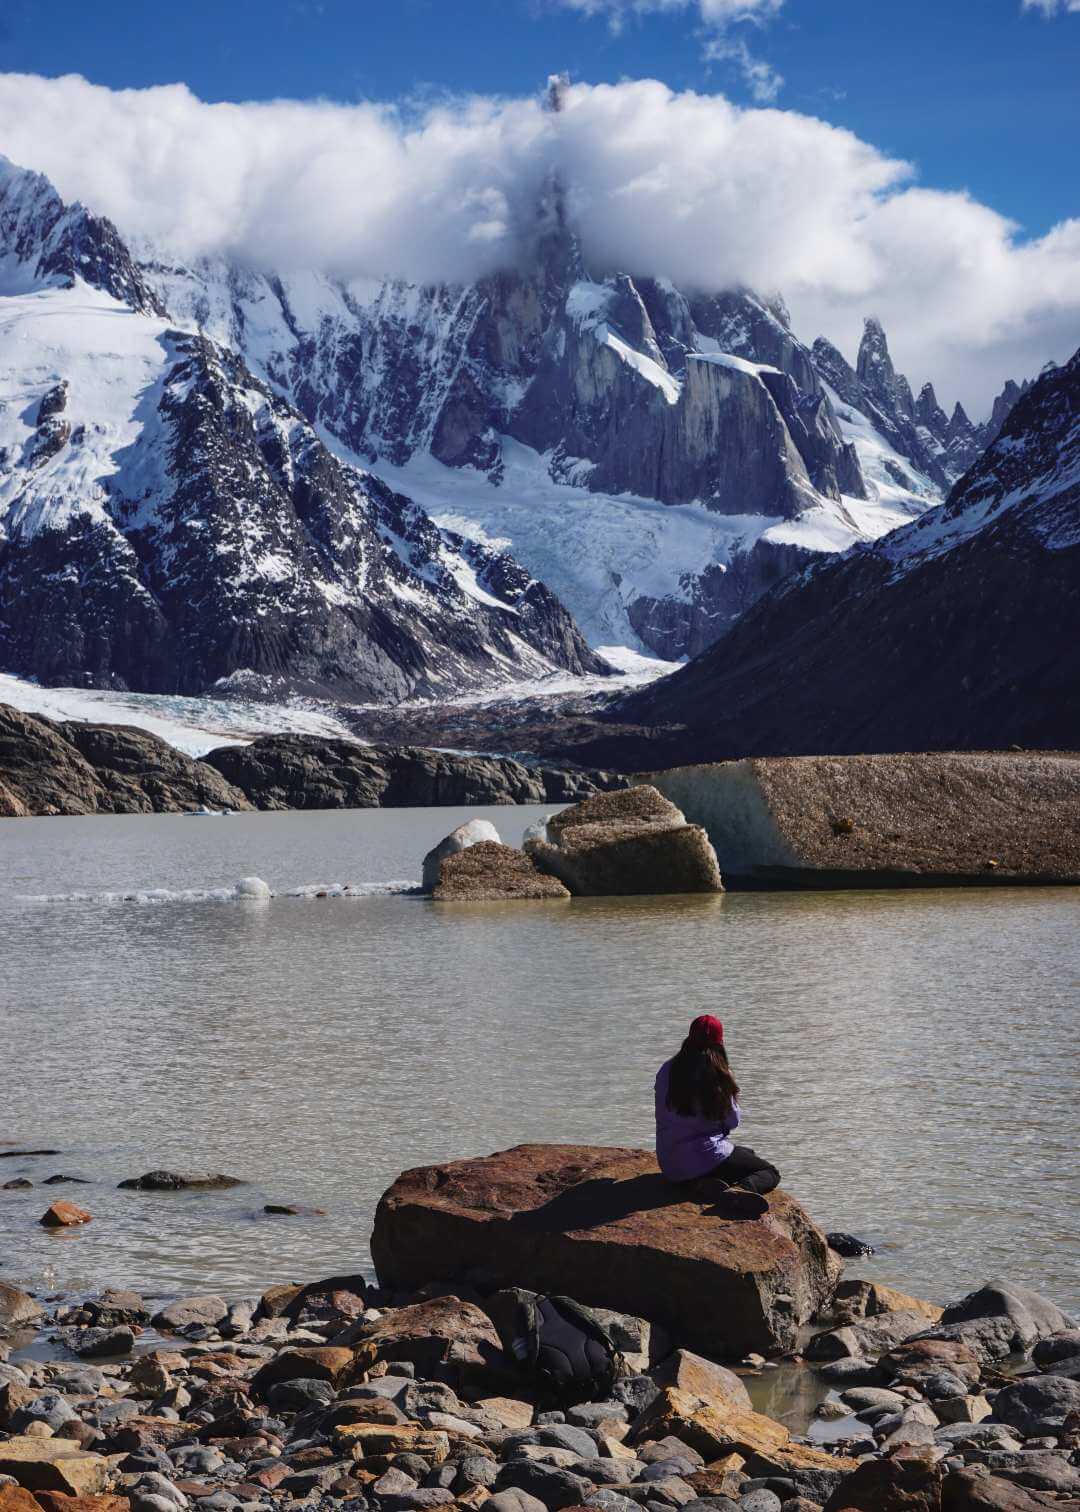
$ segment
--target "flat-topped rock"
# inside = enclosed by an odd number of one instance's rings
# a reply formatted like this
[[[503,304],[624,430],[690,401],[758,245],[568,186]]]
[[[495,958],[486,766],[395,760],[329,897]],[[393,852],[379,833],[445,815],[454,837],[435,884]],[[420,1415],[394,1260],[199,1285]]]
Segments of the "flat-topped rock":
[[[696,824],[688,824],[683,813],[652,786],[640,785],[627,790],[595,795],[547,820],[546,838],[529,838],[524,849],[540,869],[560,879],[574,896],[595,896],[722,892],[722,882],[715,852],[703,828]]]
[[[759,1220],[726,1220],[663,1179],[651,1152],[620,1148],[524,1144],[496,1155],[406,1171],[382,1197],[375,1218],[371,1252],[382,1284],[408,1290],[435,1279],[478,1284],[482,1289],[512,1286],[565,1293],[585,1303],[613,1308],[663,1324],[676,1340],[727,1358],[795,1348],[797,1331],[827,1299],[836,1284],[841,1264],[800,1204],[780,1189],[768,1195],[768,1213]]]
[[[648,775],[648,781],[707,831],[729,885],[819,887],[937,886],[945,884],[1080,883],[1080,759],[1037,753],[936,753],[760,758],[678,768]]]
[[[540,871],[529,856],[514,848],[487,840],[481,840],[457,852],[446,855],[439,861],[439,879],[433,890],[433,899],[438,902],[486,902],[555,899],[569,899],[570,892],[558,879]]]

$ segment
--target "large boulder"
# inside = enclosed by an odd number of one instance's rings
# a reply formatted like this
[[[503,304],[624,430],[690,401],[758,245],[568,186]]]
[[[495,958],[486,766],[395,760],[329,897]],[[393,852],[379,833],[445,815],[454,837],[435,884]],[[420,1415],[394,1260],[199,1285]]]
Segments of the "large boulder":
[[[991,1282],[945,1308],[937,1325],[923,1333],[925,1338],[962,1342],[985,1364],[1013,1353],[1030,1350],[1039,1340],[1075,1327],[1074,1321],[1052,1302],[1029,1289],[1009,1283]]]
[[[644,785],[620,791],[595,795],[547,820],[547,840],[536,838],[526,841],[526,850],[539,868],[559,878],[575,896],[591,896],[722,892],[721,875],[713,848],[701,827],[687,823],[684,814],[651,786]]]
[[[483,1287],[520,1286],[568,1294],[585,1303],[615,1308],[663,1324],[674,1337],[726,1358],[793,1349],[799,1329],[831,1295],[841,1264],[802,1207],[781,1190],[769,1194],[767,1215],[757,1221],[728,1220],[660,1176],[653,1154],[639,1150],[600,1147],[525,1145],[491,1156],[406,1171],[382,1197],[376,1213],[371,1251],[381,1283],[397,1289],[414,1288],[434,1279],[471,1281]]]
[[[472,846],[482,842],[501,844],[501,838],[495,825],[488,820],[472,819],[458,826],[425,855],[422,866],[422,885],[425,892],[432,892],[440,880],[440,867],[443,859],[460,853]]]
[[[0,1477],[9,1476],[28,1491],[56,1491],[73,1496],[91,1495],[104,1490],[110,1468],[108,1460],[100,1455],[84,1452],[77,1443],[69,1439],[20,1436],[10,1438],[0,1444]]]
[[[683,767],[648,775],[646,780],[707,831],[729,885],[773,885],[815,888],[943,885],[949,883],[1080,882],[1080,762],[1070,758],[1018,753],[931,753],[889,755],[769,757]]]
[[[570,892],[558,879],[540,871],[528,855],[511,847],[484,839],[455,854],[447,855],[439,864],[439,880],[433,890],[434,900],[442,902],[482,902],[547,899],[569,899]]]

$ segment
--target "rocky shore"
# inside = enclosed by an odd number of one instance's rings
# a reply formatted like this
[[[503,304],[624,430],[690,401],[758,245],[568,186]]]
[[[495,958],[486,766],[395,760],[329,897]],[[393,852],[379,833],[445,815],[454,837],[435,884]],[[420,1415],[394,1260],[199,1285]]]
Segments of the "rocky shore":
[[[222,746],[201,759],[190,758],[149,732],[131,727],[54,721],[0,704],[0,818],[108,813],[181,813],[204,808],[228,811],[566,803],[625,784],[627,779],[605,773],[526,765],[506,757],[464,755],[414,747],[367,746],[351,741],[299,735],[269,735],[242,746]]]
[[[601,1201],[614,1153],[649,1166],[645,1154],[530,1147],[505,1153],[502,1186],[477,1161],[405,1174],[384,1199],[373,1245],[381,1285],[355,1273],[271,1288],[248,1302],[201,1295],[152,1304],[130,1291],[40,1299],[0,1282],[0,1512],[422,1512],[435,1507],[521,1512],[1022,1512],[1080,1510],[1080,1328],[1049,1301],[1016,1285],[992,1283],[943,1308],[870,1281],[840,1279],[842,1264],[790,1195],[773,1193],[764,1219],[706,1221],[696,1205],[668,1196],[666,1230],[634,1228],[649,1204],[607,1215],[597,1257],[542,1279],[585,1288],[619,1353],[615,1382],[602,1400],[556,1400],[509,1349],[505,1286],[529,1260],[494,1224],[476,1253],[446,1248],[471,1202],[475,1225],[531,1210],[550,1170],[562,1171],[563,1186],[548,1198],[546,1232],[575,1230],[550,1212],[569,1188],[591,1183],[589,1201]],[[804,1327],[764,1353],[723,1351],[715,1329],[698,1328],[688,1292],[674,1310],[664,1292],[665,1244],[676,1269],[694,1226],[706,1235],[700,1280],[716,1310],[742,1311],[747,1293],[737,1278],[769,1244],[804,1291],[794,1311]],[[777,1366],[814,1372],[821,1388],[816,1418],[804,1435],[754,1409],[753,1393]],[[613,1311],[598,1299],[604,1273],[614,1302],[650,1251],[655,1256],[646,1312]],[[783,1313],[785,1295],[774,1286],[758,1290],[776,1316]],[[411,1278],[426,1245],[431,1273],[422,1285]],[[574,1222],[590,1227],[579,1202]],[[617,1262],[622,1225],[626,1264]]]

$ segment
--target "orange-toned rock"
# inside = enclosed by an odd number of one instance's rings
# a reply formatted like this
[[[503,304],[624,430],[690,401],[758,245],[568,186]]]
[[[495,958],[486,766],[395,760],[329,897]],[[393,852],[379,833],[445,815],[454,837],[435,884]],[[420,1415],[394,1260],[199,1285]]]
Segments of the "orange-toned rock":
[[[406,1171],[380,1199],[371,1250],[381,1283],[396,1289],[416,1288],[436,1276],[451,1282],[481,1272],[488,1286],[524,1287],[553,1292],[662,1323],[673,1336],[726,1358],[794,1349],[799,1329],[830,1295],[842,1265],[800,1204],[781,1190],[769,1194],[767,1215],[751,1222],[724,1218],[660,1176],[653,1154],[642,1150],[583,1146],[523,1145],[496,1155]]]
[[[450,1448],[449,1436],[442,1431],[425,1429],[414,1424],[388,1425],[355,1423],[339,1425],[333,1432],[334,1445],[346,1453],[352,1452],[355,1457],[366,1459],[371,1456],[390,1456],[402,1453],[417,1453],[434,1464],[440,1464],[447,1458]]]
[[[444,1296],[390,1311],[365,1329],[357,1344],[355,1359],[357,1371],[364,1371],[384,1360],[413,1361],[419,1375],[430,1378],[439,1365],[451,1362],[465,1370],[504,1364],[499,1337],[490,1319],[479,1307],[452,1296]]]
[[[104,1456],[84,1452],[73,1442],[56,1438],[44,1439],[21,1436],[0,1442],[0,1476],[11,1476],[19,1485],[32,1492],[54,1490],[77,1496],[93,1495],[104,1489],[110,1466]]]
[[[272,1384],[296,1379],[315,1379],[328,1381],[335,1385],[341,1384],[353,1369],[353,1353],[351,1349],[327,1346],[282,1349],[263,1365],[252,1379],[251,1388],[256,1395],[262,1395]]]
[[[67,1495],[59,1492],[42,1490],[35,1493],[35,1498],[44,1512],[129,1512],[130,1504],[127,1497],[109,1494],[80,1496]]]
[[[30,1492],[21,1486],[15,1485],[0,1485],[0,1512],[41,1512],[40,1504]]]
[[[903,1446],[890,1454],[858,1466],[831,1495],[824,1512],[940,1512],[944,1467],[936,1461],[933,1448],[926,1446]]]
[[[52,1204],[39,1221],[43,1226],[56,1228],[77,1226],[91,1221],[93,1216],[73,1203],[63,1200],[58,1200]]]

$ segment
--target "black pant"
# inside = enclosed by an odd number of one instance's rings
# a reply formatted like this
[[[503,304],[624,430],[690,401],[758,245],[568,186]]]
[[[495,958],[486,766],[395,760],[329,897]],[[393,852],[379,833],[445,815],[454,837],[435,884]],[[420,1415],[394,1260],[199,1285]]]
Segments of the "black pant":
[[[777,1168],[763,1159],[750,1147],[735,1145],[730,1156],[716,1166],[711,1175],[730,1184],[762,1194],[768,1193],[778,1186],[781,1178]]]

